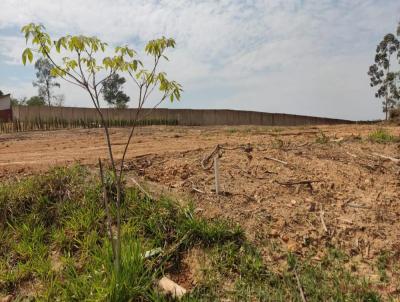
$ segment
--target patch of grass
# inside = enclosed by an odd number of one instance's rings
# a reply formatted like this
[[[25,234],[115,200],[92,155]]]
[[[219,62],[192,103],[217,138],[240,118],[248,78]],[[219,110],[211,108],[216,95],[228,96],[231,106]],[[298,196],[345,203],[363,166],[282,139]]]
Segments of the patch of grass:
[[[158,200],[150,200],[133,188],[125,188],[122,211],[122,260],[120,273],[116,273],[113,265],[111,249],[105,226],[105,214],[102,208],[101,189],[97,180],[85,168],[77,167],[56,169],[44,175],[31,177],[20,181],[0,184],[0,295],[13,294],[19,301],[29,296],[39,301],[169,301],[166,297],[160,296],[153,284],[165,273],[180,271],[182,261],[191,249],[199,249],[204,252],[206,262],[200,265],[201,276],[195,286],[182,301],[219,301],[225,299],[233,301],[301,301],[294,273],[294,268],[299,277],[308,301],[379,301],[380,297],[370,289],[369,284],[343,268],[347,260],[346,255],[332,249],[321,262],[316,264],[309,261],[301,261],[292,255],[288,255],[288,262],[281,272],[272,271],[257,248],[247,240],[241,228],[229,222],[220,220],[208,220],[194,216],[193,206],[183,207],[170,199],[162,197]],[[164,252],[152,258],[144,258],[145,251],[160,247]]]
[[[399,141],[399,138],[394,136],[395,135],[391,135],[386,129],[380,128],[369,134],[368,139],[370,141],[378,143],[386,143],[395,142]]]
[[[387,282],[388,280],[388,278],[386,270],[388,267],[390,260],[390,252],[386,251],[382,251],[377,260],[376,265],[380,275],[380,280],[383,282]]]
[[[300,261],[292,254],[288,255],[286,268],[280,273],[270,271],[267,264],[263,262],[262,257],[255,248],[248,244],[240,246],[230,243],[212,248],[210,252],[211,263],[204,277],[203,283],[191,295],[203,301],[217,298],[232,301],[301,301],[300,294],[295,274],[297,274],[306,297],[307,301],[380,301],[381,297],[371,289],[368,283],[362,279],[357,278],[344,268],[345,259],[336,251],[328,251],[322,262],[317,264],[307,261]],[[207,298],[203,299],[204,294]]]
[[[229,128],[225,130],[227,131],[226,132],[230,133],[228,134],[233,134],[239,132],[239,129],[235,128]]]
[[[316,138],[315,141],[316,143],[321,144],[327,144],[329,142],[329,138],[323,131],[319,131],[319,133]]]
[[[272,127],[272,131],[275,132],[282,132],[286,129],[285,128],[279,127],[274,126],[276,127]]]
[[[0,184],[0,238],[3,242],[0,246],[0,295],[12,294],[22,299],[26,292],[24,286],[37,284],[37,289],[32,295],[44,300],[79,301],[87,300],[96,301],[127,301],[132,298],[142,301],[152,301],[160,298],[154,288],[154,281],[168,268],[179,262],[182,254],[193,245],[208,247],[227,241],[239,243],[245,239],[241,229],[219,220],[211,221],[194,217],[193,207],[183,208],[166,197],[156,201],[145,198],[133,188],[127,188],[123,199],[122,222],[122,235],[123,245],[121,271],[116,275],[113,265],[111,249],[105,226],[105,215],[102,205],[100,184],[83,167],[77,167],[56,169],[44,175],[31,177],[21,181]],[[169,251],[171,247],[177,247],[159,263],[159,259],[143,259],[146,250],[160,247],[165,251]]]
[[[229,134],[233,134],[237,133],[244,134],[250,134],[255,133],[257,132],[257,128],[251,126],[249,127],[244,127],[234,128],[236,127],[231,128],[227,128],[225,131]]]

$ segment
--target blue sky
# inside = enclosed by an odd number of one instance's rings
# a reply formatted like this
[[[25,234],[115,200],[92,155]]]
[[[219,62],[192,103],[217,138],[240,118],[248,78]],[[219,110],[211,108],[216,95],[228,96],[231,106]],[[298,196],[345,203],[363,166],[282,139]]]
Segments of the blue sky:
[[[170,61],[165,67],[168,75],[182,83],[185,91],[180,103],[164,105],[173,108],[224,108],[312,115],[353,119],[373,119],[382,117],[380,101],[375,99],[366,72],[373,59],[376,45],[384,34],[394,31],[400,19],[400,0],[239,0],[235,1],[223,0],[202,1],[198,0],[57,0],[0,0],[0,90],[11,93],[16,97],[36,95],[36,90],[31,84],[35,74],[31,66],[23,67],[20,58],[25,43],[19,31],[21,26],[30,22],[41,22],[55,37],[69,33],[95,35],[112,45],[128,44],[140,51],[145,41],[163,35],[174,37],[177,42],[177,48],[169,53]],[[90,101],[85,93],[65,82],[59,91],[65,95],[65,105],[90,107]],[[127,84],[125,90],[133,99],[136,94],[133,85]]]

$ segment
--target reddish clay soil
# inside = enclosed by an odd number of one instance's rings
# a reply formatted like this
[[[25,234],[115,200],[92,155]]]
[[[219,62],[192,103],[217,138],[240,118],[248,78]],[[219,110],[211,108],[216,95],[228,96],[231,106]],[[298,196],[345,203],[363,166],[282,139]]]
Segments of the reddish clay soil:
[[[128,158],[125,168],[129,175],[138,174],[150,190],[155,187],[184,200],[192,200],[199,214],[209,218],[222,217],[241,225],[250,239],[259,246],[265,259],[272,268],[279,270],[285,261],[285,252],[289,251],[318,262],[329,247],[334,247],[345,252],[350,256],[349,267],[368,278],[378,281],[377,258],[386,252],[390,254],[388,276],[391,281],[382,288],[382,292],[394,292],[400,285],[400,162],[395,160],[400,157],[400,146],[399,142],[377,143],[368,141],[368,135],[382,126],[372,125],[340,125],[336,126],[302,127],[146,127],[139,130],[129,151]],[[106,148],[101,129],[8,134],[0,136],[0,177],[5,178],[38,172],[53,166],[77,161],[84,164],[94,165],[99,157],[105,158]],[[220,169],[221,195],[217,196],[214,190],[214,172],[211,161],[203,169],[202,160],[211,153],[218,143],[224,147],[220,154]],[[129,129],[111,129],[117,159],[121,156],[124,139],[128,133]],[[388,132],[400,137],[400,126],[383,126]]]

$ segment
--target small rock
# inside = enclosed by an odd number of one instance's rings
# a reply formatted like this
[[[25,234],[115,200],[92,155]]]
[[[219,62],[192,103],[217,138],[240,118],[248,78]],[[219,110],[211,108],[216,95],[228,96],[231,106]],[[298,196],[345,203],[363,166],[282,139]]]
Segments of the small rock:
[[[0,302],[11,302],[13,298],[13,296],[11,295],[6,295],[8,296],[0,297]]]
[[[291,204],[294,205],[297,203],[296,200],[292,199],[294,200],[291,200]]]
[[[180,300],[186,293],[186,289],[182,287],[173,281],[166,277],[164,277],[159,280],[158,285],[162,293],[173,298]]]
[[[282,235],[281,238],[284,242],[288,242],[289,238],[287,235]]]

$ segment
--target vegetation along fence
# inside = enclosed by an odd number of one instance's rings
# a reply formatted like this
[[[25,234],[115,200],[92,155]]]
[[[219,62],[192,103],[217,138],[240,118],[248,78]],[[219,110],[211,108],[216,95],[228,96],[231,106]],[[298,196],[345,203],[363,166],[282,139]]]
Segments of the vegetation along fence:
[[[275,113],[268,113],[249,111],[227,110],[207,110],[185,109],[164,109],[160,108],[155,110],[147,109],[142,109],[141,116],[144,117],[139,123],[141,125],[183,125],[190,126],[223,125],[257,125],[280,126],[311,125],[352,123],[351,121],[345,120],[306,116]],[[4,121],[0,123],[0,133],[35,130],[48,130],[68,128],[94,128],[99,127],[100,123],[97,111],[93,108],[30,106],[12,106],[12,120],[8,122]],[[136,109],[119,109],[107,108],[101,110],[110,127],[117,127],[132,126],[136,113]]]

